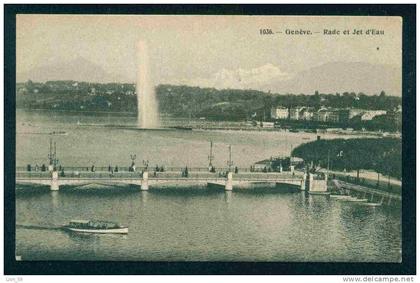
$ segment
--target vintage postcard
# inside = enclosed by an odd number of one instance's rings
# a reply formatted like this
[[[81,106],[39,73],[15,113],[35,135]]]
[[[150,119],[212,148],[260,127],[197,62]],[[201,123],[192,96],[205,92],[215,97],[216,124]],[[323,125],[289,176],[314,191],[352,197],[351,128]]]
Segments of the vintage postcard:
[[[402,263],[402,192],[415,189],[403,187],[402,156],[403,78],[403,18],[399,16],[199,15],[170,15],[30,14],[16,14],[16,77],[15,88],[16,116],[15,257],[17,261],[59,261],[244,262]]]

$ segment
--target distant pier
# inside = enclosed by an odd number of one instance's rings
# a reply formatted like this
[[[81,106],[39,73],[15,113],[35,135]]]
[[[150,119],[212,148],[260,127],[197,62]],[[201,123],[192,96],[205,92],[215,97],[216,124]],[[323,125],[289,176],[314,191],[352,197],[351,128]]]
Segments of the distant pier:
[[[337,180],[333,180],[334,185],[336,189],[342,194],[340,195],[354,196],[360,199],[364,199],[369,202],[372,203],[385,204],[389,206],[395,203],[401,203],[402,199],[401,195],[380,190],[365,187]]]

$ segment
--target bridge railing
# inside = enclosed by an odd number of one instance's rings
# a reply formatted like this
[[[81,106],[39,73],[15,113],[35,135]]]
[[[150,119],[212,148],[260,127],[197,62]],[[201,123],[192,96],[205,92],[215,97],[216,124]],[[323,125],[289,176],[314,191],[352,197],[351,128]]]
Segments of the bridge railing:
[[[92,178],[132,178],[141,179],[143,175],[139,172],[118,172],[112,174],[108,172],[66,172],[62,175],[59,171],[58,178],[81,178],[85,179]],[[46,179],[51,178],[51,172],[16,172],[16,178],[42,179]]]
[[[125,166],[111,165],[111,167],[107,166],[94,166],[94,172],[130,172],[130,166]],[[60,169],[62,169],[66,172],[92,172],[92,165],[88,166],[67,166],[61,165]],[[29,171],[27,166],[16,166],[16,172],[48,172],[48,166],[46,167],[46,171],[41,171],[41,166],[36,167],[35,165],[31,165],[31,170]],[[264,172],[261,170],[251,170],[250,168],[242,167],[238,167],[238,172],[241,173],[280,173],[278,172]],[[147,170],[148,172],[161,171],[161,166],[158,166],[160,170],[157,170],[156,166],[149,166],[146,170],[146,166],[136,166],[136,172],[143,171]],[[180,172],[186,169],[184,167],[171,167],[163,166],[163,172]],[[209,172],[209,167],[188,167],[188,171],[193,172]],[[215,167],[215,171],[218,172],[226,171],[229,169],[226,167]]]
[[[86,171],[82,172],[74,171],[64,171],[63,175],[60,171],[58,174],[58,178],[99,179],[111,179],[109,178],[118,179],[142,179],[142,172],[94,172]],[[233,174],[233,180],[252,180],[256,181],[261,180],[278,181],[287,180],[301,180],[301,176],[290,174],[290,172],[274,173],[266,173],[256,172],[252,173],[240,172],[237,174]],[[175,179],[179,178],[183,179],[188,178],[201,179],[205,178],[210,179],[226,179],[226,175],[221,172],[212,173],[210,172],[189,172],[187,177],[183,176],[181,172],[169,172],[153,172],[148,175],[149,179]],[[37,179],[48,179],[52,177],[50,172],[32,172],[16,172],[16,178]]]
[[[49,172],[23,172],[19,171],[15,173],[16,178],[51,178],[51,173]]]

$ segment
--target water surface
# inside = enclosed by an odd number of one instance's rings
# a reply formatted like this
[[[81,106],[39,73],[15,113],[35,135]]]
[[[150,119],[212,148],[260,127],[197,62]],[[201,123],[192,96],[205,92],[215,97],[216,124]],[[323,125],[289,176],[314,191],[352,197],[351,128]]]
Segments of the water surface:
[[[62,187],[59,192],[50,192],[48,188],[35,186],[17,186],[16,191],[16,220],[17,224],[47,227],[56,227],[66,223],[71,219],[98,219],[115,221],[129,226],[129,235],[86,235],[66,232],[55,229],[28,229],[18,226],[16,233],[16,254],[21,256],[23,260],[81,260],[214,261],[327,261],[398,262],[401,258],[401,220],[400,207],[366,207],[359,203],[347,203],[324,196],[306,195],[302,193],[285,193],[283,188],[236,189],[232,192],[202,187],[178,188],[153,188],[147,192],[142,192],[136,187],[107,187],[97,184],[85,187]],[[206,167],[208,160],[209,140],[214,142],[215,167],[226,167],[228,145],[232,144],[234,165],[248,168],[252,163],[271,156],[288,155],[291,148],[303,142],[316,139],[316,135],[308,133],[226,131],[132,131],[91,125],[118,124],[135,125],[137,117],[110,115],[92,116],[75,113],[29,112],[17,110],[17,146],[16,153],[17,165],[36,164],[47,164],[49,137],[46,133],[53,131],[65,131],[67,135],[55,136],[60,163],[64,166],[105,166],[111,165],[127,166],[131,164],[130,154],[137,154],[137,163],[148,159],[151,165]],[[333,138],[337,135],[323,135],[322,138]]]

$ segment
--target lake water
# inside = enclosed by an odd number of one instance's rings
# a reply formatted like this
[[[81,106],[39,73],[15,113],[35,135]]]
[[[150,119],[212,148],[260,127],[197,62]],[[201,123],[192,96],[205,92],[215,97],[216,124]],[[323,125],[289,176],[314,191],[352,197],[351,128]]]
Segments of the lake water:
[[[338,201],[325,196],[307,195],[303,193],[285,193],[275,188],[236,189],[232,192],[201,187],[185,188],[152,188],[145,193],[134,187],[102,187],[96,184],[91,186],[62,188],[57,192],[50,192],[48,188],[23,186],[16,187],[16,253],[24,260],[106,260],[197,261],[317,261],[399,262],[401,258],[401,207],[368,207],[361,204]],[[269,157],[289,154],[291,148],[301,143],[316,139],[316,135],[308,133],[231,131],[140,131],[102,127],[106,124],[121,125],[135,125],[138,118],[131,116],[109,115],[91,116],[75,113],[33,112],[17,110],[17,137],[16,160],[17,166],[48,164],[49,131],[65,131],[68,135],[56,136],[58,158],[63,166],[130,166],[130,154],[136,154],[138,164],[147,159],[151,165],[205,167],[208,163],[209,140],[214,142],[215,167],[225,167],[228,155],[228,145],[232,145],[235,166],[248,168],[252,163]],[[55,229],[34,229],[34,227],[55,227],[66,223],[71,219],[92,219],[116,221],[129,227],[129,235],[87,235],[70,233]],[[337,135],[323,135],[322,138],[335,138]],[[19,225],[32,225],[32,230]]]

